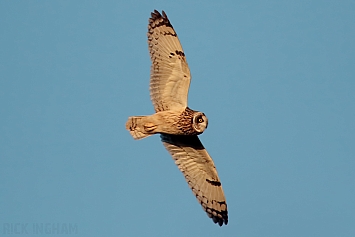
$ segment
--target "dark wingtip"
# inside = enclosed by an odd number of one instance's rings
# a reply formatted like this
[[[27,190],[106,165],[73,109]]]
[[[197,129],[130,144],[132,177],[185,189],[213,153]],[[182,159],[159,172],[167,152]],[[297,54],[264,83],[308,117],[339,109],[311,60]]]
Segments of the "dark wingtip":
[[[162,10],[163,19],[164,18],[166,18],[167,20],[167,16],[164,10]]]
[[[155,8],[153,12],[151,12],[151,19],[153,20],[157,19],[162,18],[168,22],[169,20],[164,10],[163,9],[162,14],[157,10]]]
[[[226,218],[222,219],[224,218],[220,218],[215,216],[214,216],[213,215],[212,220],[214,223],[220,225],[218,226],[223,226],[223,224],[227,225],[228,223],[228,219]]]
[[[161,15],[159,11],[155,10],[152,12],[151,13],[151,17],[152,19],[156,19],[160,17],[161,17]]]
[[[229,211],[226,210],[218,212],[218,215],[214,215],[211,213],[207,212],[208,217],[210,217],[214,223],[220,225],[218,226],[222,226],[223,224],[227,225],[228,223],[228,212]]]

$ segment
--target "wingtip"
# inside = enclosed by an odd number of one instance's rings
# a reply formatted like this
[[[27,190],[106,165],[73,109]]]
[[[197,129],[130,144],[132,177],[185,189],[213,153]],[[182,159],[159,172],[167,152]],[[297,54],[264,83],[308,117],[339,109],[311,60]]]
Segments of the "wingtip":
[[[220,225],[218,226],[227,225],[228,223],[228,213],[227,208],[226,210],[217,212],[216,211],[212,212],[211,210],[205,210],[208,217],[211,218],[214,223]]]
[[[151,17],[152,19],[156,19],[160,17],[161,17],[161,16],[160,12],[155,9],[153,10],[155,11],[151,12]]]
[[[169,20],[164,10],[163,9],[161,14],[158,10],[154,9],[153,13],[152,11],[151,14],[151,19],[153,20],[157,19],[162,18],[165,20]]]
[[[214,217],[211,217],[213,222],[216,224],[220,225],[218,226],[223,226],[223,224],[226,225],[228,224],[228,216],[223,216],[225,217],[220,218],[216,216],[212,216]]]
[[[162,14],[163,18],[167,18],[166,19],[168,18],[164,10],[162,10]]]

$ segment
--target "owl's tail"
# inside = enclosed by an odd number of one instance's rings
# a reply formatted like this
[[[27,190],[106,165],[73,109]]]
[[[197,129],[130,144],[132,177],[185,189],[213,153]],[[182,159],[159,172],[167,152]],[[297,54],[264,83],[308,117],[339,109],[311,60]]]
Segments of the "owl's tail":
[[[154,131],[156,127],[157,126],[153,124],[146,121],[145,118],[148,116],[131,116],[133,117],[129,117],[127,122],[126,123],[126,128],[130,133],[132,135],[134,139],[139,140],[137,139],[142,139],[149,136],[154,134],[153,130]]]

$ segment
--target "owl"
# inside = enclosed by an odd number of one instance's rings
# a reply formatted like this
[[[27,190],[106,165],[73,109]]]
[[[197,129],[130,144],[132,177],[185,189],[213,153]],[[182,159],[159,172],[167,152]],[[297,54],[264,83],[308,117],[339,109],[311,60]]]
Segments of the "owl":
[[[150,96],[155,109],[155,114],[146,116],[135,116],[129,117],[125,127],[135,139],[141,139],[156,134],[160,134],[162,143],[174,159],[176,164],[184,176],[191,190],[206,213],[213,221],[221,226],[228,223],[228,217],[227,204],[219,177],[213,161],[198,137],[208,127],[208,119],[204,113],[190,109],[187,104],[188,91],[191,79],[190,72],[182,47],[175,31],[164,11],[160,14],[156,9],[151,14],[148,26],[148,46],[152,63],[151,69],[150,86]]]

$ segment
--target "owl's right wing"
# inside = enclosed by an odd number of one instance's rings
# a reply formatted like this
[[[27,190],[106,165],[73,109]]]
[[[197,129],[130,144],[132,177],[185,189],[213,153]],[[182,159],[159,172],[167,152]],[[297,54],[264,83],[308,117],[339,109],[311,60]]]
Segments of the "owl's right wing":
[[[222,187],[213,161],[205,149],[197,136],[177,135],[161,134],[161,138],[164,145],[174,159],[176,164],[185,177],[186,181],[202,207],[213,221],[221,226],[228,223],[228,214],[226,201]]]
[[[151,60],[152,61],[150,83],[150,95],[156,112],[183,108],[187,107],[187,100],[190,81],[190,71],[181,45],[176,33],[164,11],[163,10],[161,15],[156,9],[151,15],[148,26],[148,44]]]

